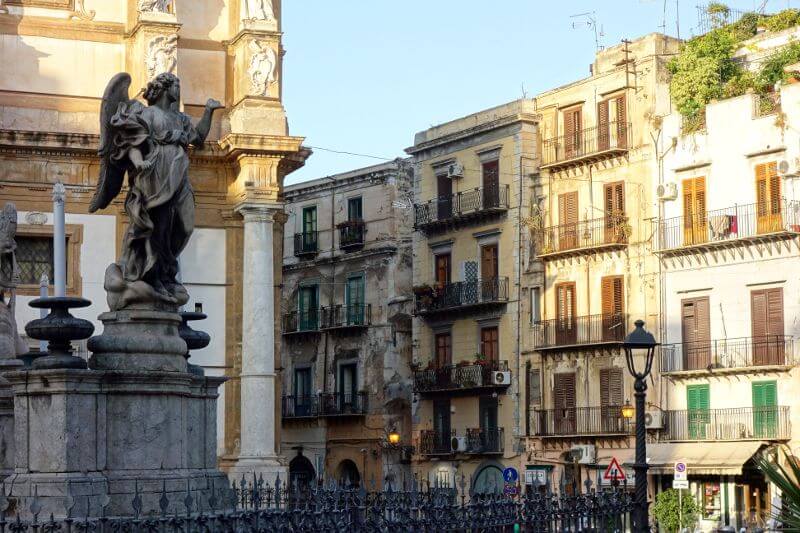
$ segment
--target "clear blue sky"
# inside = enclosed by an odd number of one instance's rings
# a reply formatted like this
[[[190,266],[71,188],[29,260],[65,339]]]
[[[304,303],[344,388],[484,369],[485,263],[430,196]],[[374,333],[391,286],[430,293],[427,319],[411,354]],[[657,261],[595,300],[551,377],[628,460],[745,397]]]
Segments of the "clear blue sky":
[[[587,25],[574,29],[571,24],[585,23],[586,18],[570,18],[577,13],[594,12],[603,45],[612,46],[622,40],[661,30],[665,0],[495,0],[491,2],[472,0],[283,0],[284,45],[287,50],[284,65],[284,101],[288,115],[291,134],[306,137],[306,145],[392,158],[405,155],[403,149],[411,145],[415,131],[521,97],[524,91],[529,96],[586,76],[595,51],[595,35]],[[304,167],[287,177],[287,184],[375,164],[379,160],[332,153],[317,149]],[[680,0],[680,37],[690,37],[697,24],[697,5],[706,0]],[[666,0],[666,33],[676,35],[676,0]],[[726,2],[732,8],[753,10],[762,0],[733,0]],[[767,12],[798,6],[798,1],[769,0]]]

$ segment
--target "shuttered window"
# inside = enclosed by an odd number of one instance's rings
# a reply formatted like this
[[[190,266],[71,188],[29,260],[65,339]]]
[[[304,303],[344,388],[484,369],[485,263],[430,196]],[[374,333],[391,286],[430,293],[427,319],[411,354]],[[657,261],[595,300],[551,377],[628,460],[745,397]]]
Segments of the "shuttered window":
[[[582,115],[580,107],[563,111],[564,122],[565,142],[565,152],[566,158],[576,157],[582,154]]]
[[[598,137],[598,150],[602,151],[610,148],[609,110],[609,100],[604,100],[599,102],[597,111],[598,119],[597,125],[598,131],[597,133]]]
[[[560,322],[570,322],[574,319],[576,306],[575,299],[575,283],[571,282],[566,283],[560,283],[556,285],[556,314]]]
[[[553,390],[554,414],[553,420],[554,424],[554,429],[556,434],[565,435],[575,434],[576,430],[576,381],[574,373],[559,373],[554,375],[554,386]]]
[[[532,407],[538,407],[542,405],[541,375],[539,369],[530,368],[528,374],[528,404]]]
[[[686,370],[704,370],[711,364],[709,298],[705,297],[682,300],[682,320],[683,356],[682,367]]]
[[[625,333],[625,326],[623,322],[624,306],[624,280],[623,276],[606,276],[601,279],[601,298],[602,320],[602,337],[604,341],[623,340]]]
[[[752,382],[752,392],[753,419],[754,431],[754,436],[758,438],[776,438],[778,426],[777,393],[777,383],[774,381],[767,381],[763,382]]]
[[[481,352],[487,361],[494,363],[499,360],[499,335],[498,328],[493,326],[494,327],[489,327],[481,328]]]
[[[683,205],[684,227],[684,245],[696,244],[706,242],[707,238],[706,219],[706,198],[705,177],[698,177],[689,179],[683,180]]]
[[[687,408],[688,438],[692,440],[702,440],[706,438],[710,419],[709,412],[710,403],[709,384],[701,384],[699,385],[690,385],[686,387],[687,395]]]
[[[751,322],[753,341],[753,365],[779,365],[784,364],[784,346],[783,339],[784,331],[783,292],[782,288],[771,288],[751,291]]]
[[[756,185],[757,207],[757,219],[758,233],[766,233],[778,231],[782,228],[781,203],[781,186],[780,177],[777,172],[777,162],[773,162],[758,164],[755,168]]]
[[[616,146],[619,148],[627,148],[628,143],[627,140],[628,133],[626,105],[626,99],[624,95],[614,98],[616,114],[615,116],[616,126]]]
[[[578,191],[562,194],[558,196],[559,210],[559,250],[571,249],[577,247],[578,241]]]
[[[447,253],[445,254],[437,254],[435,257],[435,270],[436,284],[441,287],[450,282],[451,277],[451,255]]]
[[[435,361],[437,369],[452,364],[451,335],[448,331],[447,333],[440,333],[435,335]]]
[[[625,201],[624,182],[620,181],[604,185],[605,237],[605,243],[624,242],[627,238],[624,228],[625,218]]]
[[[483,198],[483,209],[489,209],[499,206],[499,161],[495,160],[486,162],[482,164]]]
[[[624,400],[623,379],[622,368],[606,368],[600,370],[600,394],[601,406],[621,406]]]

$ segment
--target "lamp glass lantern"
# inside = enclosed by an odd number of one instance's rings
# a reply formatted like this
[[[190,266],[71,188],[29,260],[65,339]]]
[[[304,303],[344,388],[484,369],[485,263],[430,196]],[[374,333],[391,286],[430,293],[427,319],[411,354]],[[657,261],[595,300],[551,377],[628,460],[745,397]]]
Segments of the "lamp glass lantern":
[[[633,418],[635,414],[635,409],[633,405],[632,405],[628,399],[625,403],[621,408],[621,416],[625,419],[629,420]]]
[[[399,444],[401,439],[401,438],[400,434],[396,431],[392,431],[388,433],[387,440],[390,445],[395,446]]]
[[[637,320],[635,323],[635,329],[624,338],[623,346],[629,371],[634,378],[643,379],[650,374],[656,349],[659,344],[651,333],[645,330],[643,320]],[[644,367],[640,371],[637,367],[637,360],[644,360]]]

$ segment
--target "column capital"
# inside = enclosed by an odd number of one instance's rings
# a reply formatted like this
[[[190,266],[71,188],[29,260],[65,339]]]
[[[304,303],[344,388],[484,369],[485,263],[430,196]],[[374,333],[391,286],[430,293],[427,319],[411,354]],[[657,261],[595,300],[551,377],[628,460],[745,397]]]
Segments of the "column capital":
[[[264,204],[258,203],[244,202],[237,205],[233,210],[242,216],[245,223],[252,222],[267,222],[271,223],[282,215],[285,207],[281,204]]]

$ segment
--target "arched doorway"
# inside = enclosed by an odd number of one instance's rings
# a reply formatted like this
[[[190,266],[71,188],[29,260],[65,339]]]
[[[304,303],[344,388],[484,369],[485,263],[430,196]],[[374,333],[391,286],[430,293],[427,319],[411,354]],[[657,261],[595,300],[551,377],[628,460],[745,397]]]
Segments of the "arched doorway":
[[[360,486],[360,475],[356,464],[352,460],[346,459],[340,462],[336,470],[336,478],[339,485],[356,487]]]
[[[315,470],[309,459],[302,455],[299,454],[291,460],[289,466],[289,473],[290,485],[292,488],[296,487],[301,490],[308,489],[317,476]]]
[[[480,469],[474,476],[471,492],[476,495],[489,494],[500,494],[503,492],[504,482],[502,471],[497,465],[487,465]]]

